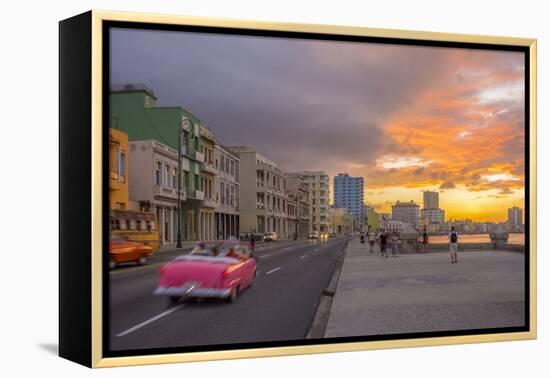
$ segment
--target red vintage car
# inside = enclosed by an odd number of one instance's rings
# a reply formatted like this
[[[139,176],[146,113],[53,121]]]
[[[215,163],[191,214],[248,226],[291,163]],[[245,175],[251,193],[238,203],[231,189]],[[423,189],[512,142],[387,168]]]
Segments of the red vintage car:
[[[247,246],[236,241],[223,241],[200,243],[190,254],[180,256],[160,268],[158,286],[153,295],[168,296],[170,304],[176,304],[180,299],[193,298],[221,298],[226,299],[230,302],[235,302],[241,291],[251,286],[256,275],[256,262]]]
[[[139,242],[129,241],[126,237],[118,235],[112,235],[110,242],[110,258],[109,265],[110,269],[114,269],[119,263],[132,262],[137,262],[140,266],[146,263],[148,257],[152,255],[152,248],[149,246]]]

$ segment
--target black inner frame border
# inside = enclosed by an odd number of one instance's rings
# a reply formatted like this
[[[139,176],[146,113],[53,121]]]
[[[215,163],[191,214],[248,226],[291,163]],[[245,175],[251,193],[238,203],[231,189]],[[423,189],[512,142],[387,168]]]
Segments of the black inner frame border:
[[[109,224],[107,220],[109,212],[109,180],[105,180],[109,167],[109,140],[108,136],[110,107],[109,95],[110,83],[110,29],[115,28],[158,31],[189,32],[208,34],[215,34],[296,39],[301,39],[388,44],[433,47],[524,52],[525,67],[524,73],[525,93],[524,112],[525,138],[524,183],[525,191],[524,195],[525,253],[525,325],[521,327],[507,327],[452,331],[442,331],[366,336],[355,336],[330,338],[226,344],[119,350],[110,350],[110,302],[109,269],[106,263],[102,267],[102,303],[103,307],[102,350],[103,358],[215,351],[312,345],[393,340],[511,333],[516,332],[529,332],[531,328],[530,319],[530,150],[530,76],[530,47],[526,46],[457,42],[366,36],[340,35],[319,33],[261,30],[223,27],[199,26],[117,21],[102,21],[102,134],[102,172],[103,176],[102,201],[103,218],[102,247],[103,261],[109,261]]]

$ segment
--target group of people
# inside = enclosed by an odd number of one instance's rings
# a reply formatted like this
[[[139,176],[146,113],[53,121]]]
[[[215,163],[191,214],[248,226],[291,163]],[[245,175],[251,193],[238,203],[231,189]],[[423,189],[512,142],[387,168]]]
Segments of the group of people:
[[[370,226],[367,232],[361,232],[360,237],[361,246],[365,247],[366,242],[368,241],[370,249],[370,253],[374,253],[374,248],[376,241],[379,244],[382,257],[387,258],[388,256],[387,249],[389,244],[391,247],[392,253],[392,257],[398,257],[399,234],[395,231],[390,233],[380,229],[378,233],[371,231]],[[451,264],[457,263],[458,239],[458,234],[453,226],[448,234],[449,244],[449,249],[451,257]],[[425,227],[422,236],[422,251],[426,253],[426,247],[428,243],[428,234]]]
[[[360,236],[360,240],[363,247],[365,247],[366,241],[368,241],[370,249],[370,253],[374,253],[374,247],[377,240],[380,247],[381,256],[387,259],[388,255],[387,251],[389,243],[392,251],[392,257],[398,257],[398,252],[399,236],[397,232],[393,232],[389,233],[381,229],[378,233],[372,232],[369,226],[369,230],[365,233],[366,232],[361,232]]]

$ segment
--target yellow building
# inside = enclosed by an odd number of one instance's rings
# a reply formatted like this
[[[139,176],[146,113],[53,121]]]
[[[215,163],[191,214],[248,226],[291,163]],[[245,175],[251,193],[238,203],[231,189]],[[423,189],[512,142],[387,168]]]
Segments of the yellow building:
[[[124,210],[128,209],[129,193],[127,171],[128,173],[128,136],[125,132],[111,128],[109,130],[109,188],[110,210]]]
[[[128,145],[128,134],[117,129],[109,128],[109,182],[110,226],[111,234],[124,236],[130,240],[140,242],[151,246],[155,253],[160,247],[160,236],[157,227],[157,221],[154,214],[148,211],[135,210],[129,209]]]
[[[332,232],[337,235],[342,235],[351,234],[353,230],[353,219],[350,213],[344,208],[332,208],[330,216],[330,224]]]

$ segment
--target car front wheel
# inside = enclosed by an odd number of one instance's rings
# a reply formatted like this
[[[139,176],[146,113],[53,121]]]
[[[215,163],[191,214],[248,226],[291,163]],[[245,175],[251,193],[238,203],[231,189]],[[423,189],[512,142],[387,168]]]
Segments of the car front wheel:
[[[234,286],[236,287],[233,287],[230,293],[228,300],[231,303],[235,303],[237,300],[239,292],[238,286]]]
[[[138,264],[141,265],[145,265],[147,261],[148,260],[144,257],[140,257],[138,260]]]
[[[180,296],[170,296],[168,297],[169,301],[169,305],[176,305],[180,300]]]

